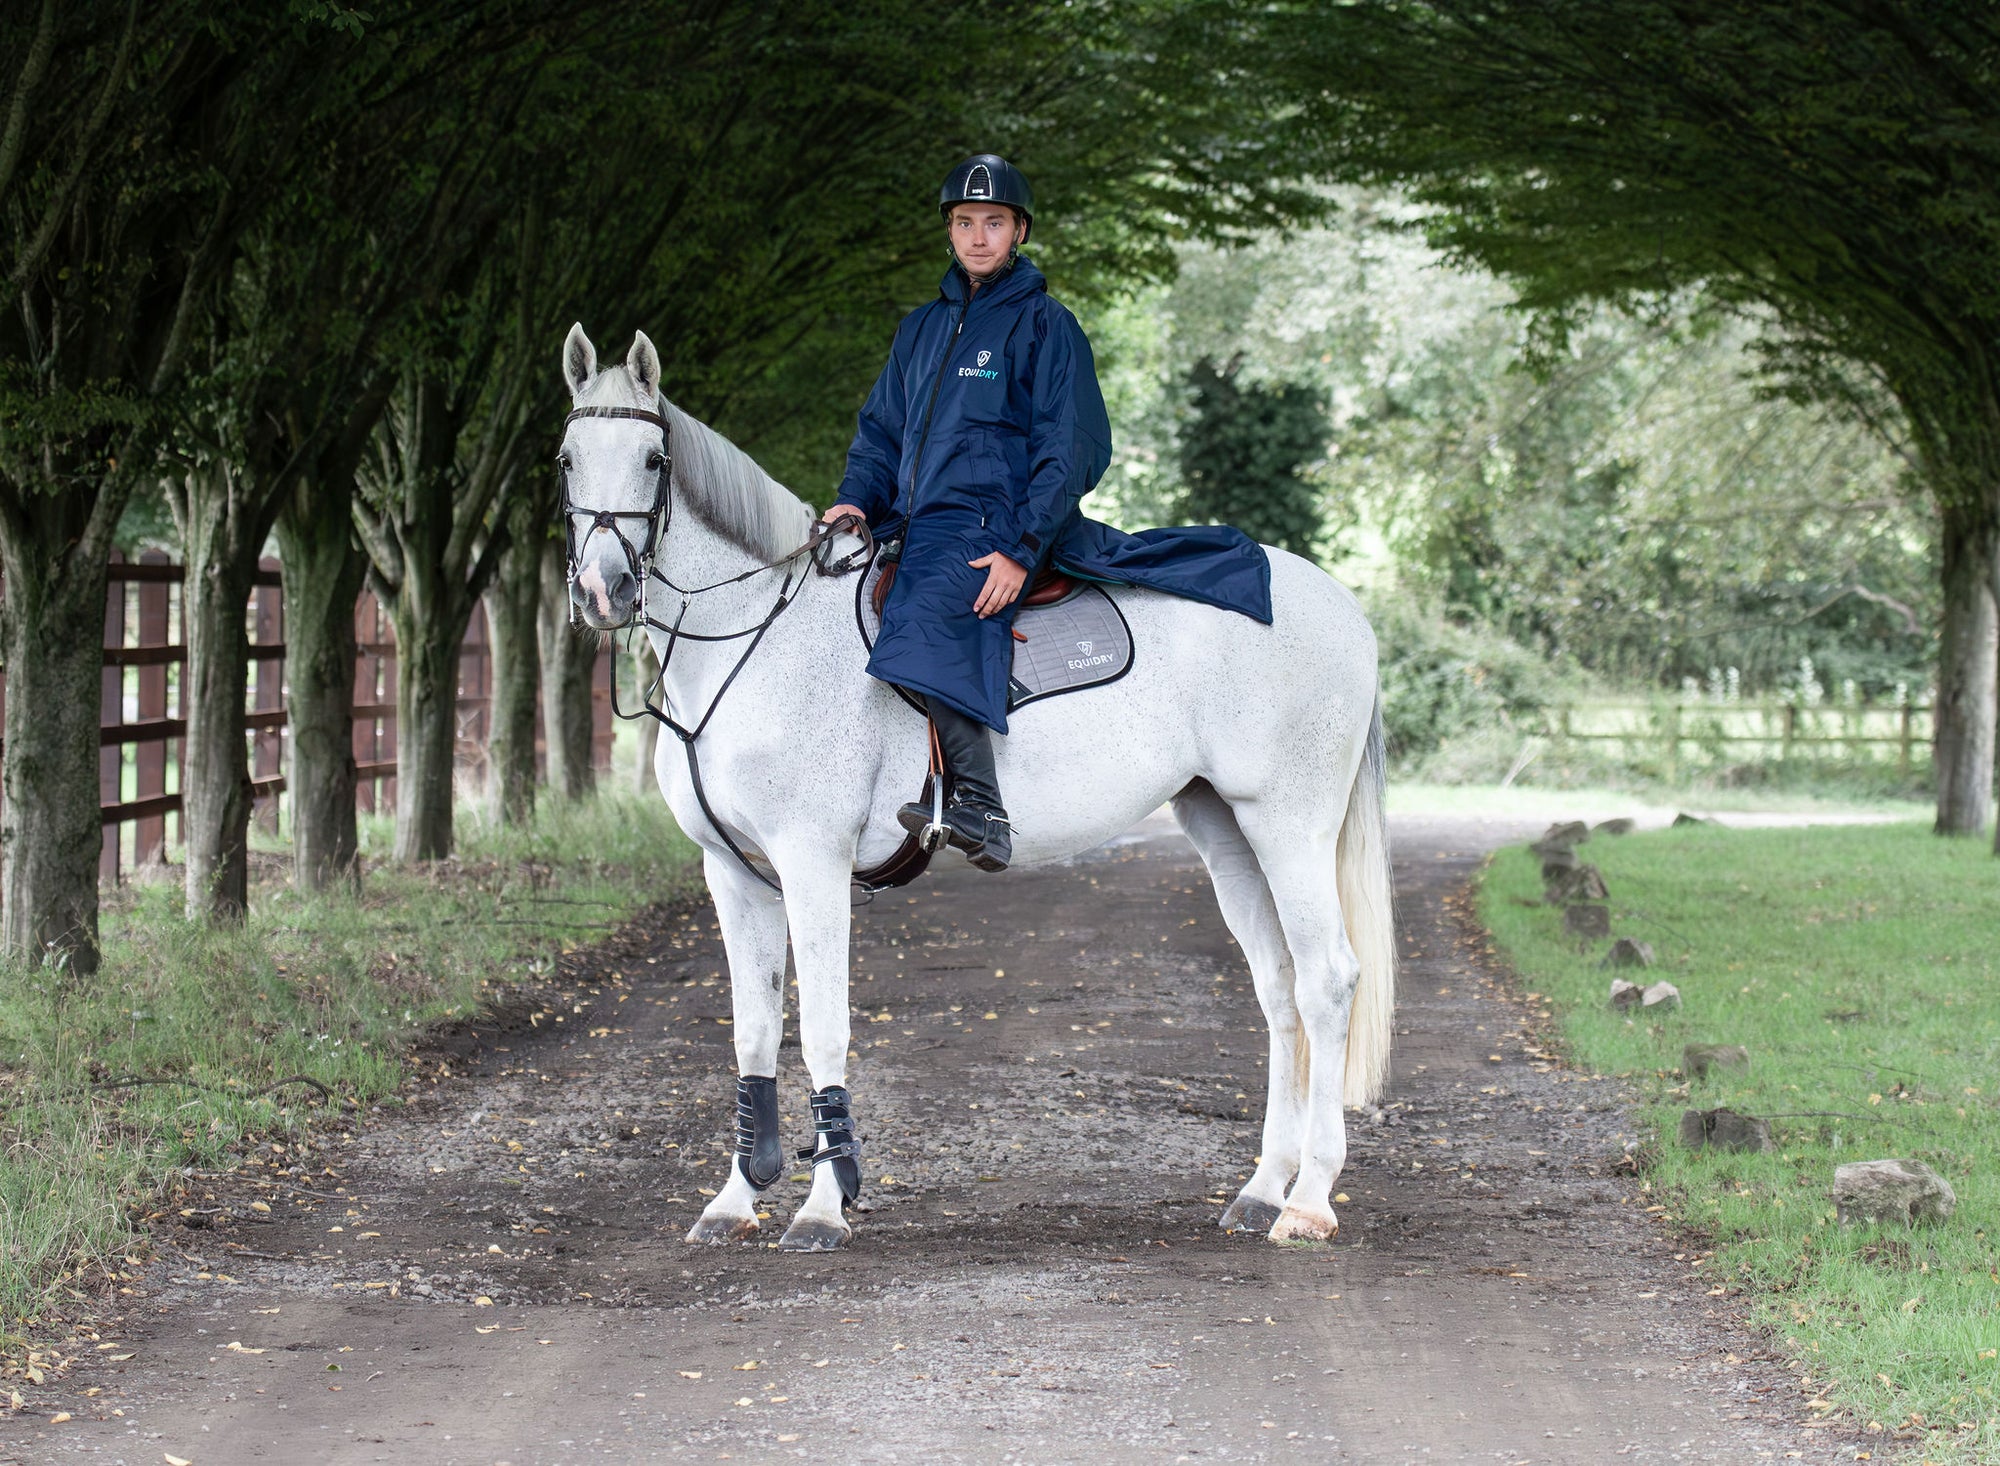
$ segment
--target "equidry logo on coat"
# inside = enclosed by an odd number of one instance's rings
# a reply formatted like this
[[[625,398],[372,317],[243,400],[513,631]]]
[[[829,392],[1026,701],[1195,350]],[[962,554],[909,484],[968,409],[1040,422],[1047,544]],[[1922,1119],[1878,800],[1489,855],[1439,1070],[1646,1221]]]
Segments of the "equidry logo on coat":
[[[976,355],[977,367],[960,367],[958,374],[961,378],[969,377],[988,380],[997,379],[1000,374],[997,370],[986,368],[992,356],[991,350],[981,350]]]
[[[981,350],[977,355],[976,362],[977,366],[982,367],[986,366],[991,357],[991,350]]]

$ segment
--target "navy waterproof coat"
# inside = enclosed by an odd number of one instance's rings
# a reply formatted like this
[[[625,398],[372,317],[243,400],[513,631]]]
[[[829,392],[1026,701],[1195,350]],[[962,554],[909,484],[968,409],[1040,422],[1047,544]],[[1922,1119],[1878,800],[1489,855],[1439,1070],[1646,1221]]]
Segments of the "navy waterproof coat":
[[[897,331],[889,360],[863,408],[836,501],[859,510],[879,537],[903,536],[903,552],[867,671],[877,678],[940,700],[1005,733],[1014,607],[981,620],[972,609],[988,573],[967,564],[996,550],[1031,571],[1047,562],[1084,579],[1145,586],[1271,621],[1268,560],[1262,547],[1226,525],[1125,533],[1081,516],[1077,503],[1097,484],[1111,457],[1110,427],[1088,342],[1072,313],[1048,296],[1043,274],[1025,258],[974,295],[956,264],[944,276],[939,298],[910,314]]]

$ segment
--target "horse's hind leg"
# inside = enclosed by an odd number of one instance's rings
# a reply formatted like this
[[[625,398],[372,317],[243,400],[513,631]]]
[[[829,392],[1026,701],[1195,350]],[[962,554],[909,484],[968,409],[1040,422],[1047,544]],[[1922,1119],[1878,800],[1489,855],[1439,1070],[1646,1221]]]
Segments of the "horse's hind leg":
[[[1361,965],[1350,942],[1335,886],[1335,863],[1338,829],[1314,829],[1309,823],[1275,814],[1267,805],[1252,805],[1236,810],[1240,826],[1255,852],[1282,927],[1293,970],[1292,992],[1304,1039],[1306,1108],[1304,1142],[1295,1179],[1270,1235],[1278,1240],[1331,1238],[1339,1226],[1329,1199],[1346,1157],[1344,1085],[1350,1018]]]
[[[786,961],[787,931],[784,905],[729,857],[709,854],[705,863],[706,880],[712,892],[728,959],[733,1011],[733,1035],[739,1076],[746,1080],[775,1078],[783,1023],[783,987]],[[756,1206],[759,1190],[745,1173],[746,1156],[734,1155],[729,1178],[685,1238],[690,1242],[722,1242],[752,1237],[759,1228]],[[761,1168],[778,1136],[756,1134],[758,1155],[749,1162]],[[776,1114],[763,1115],[764,1124],[775,1129]],[[774,1177],[767,1174],[761,1177],[767,1186]],[[775,1109],[767,1098],[762,1106]]]
[[[1223,917],[1246,957],[1269,1030],[1268,1089],[1260,1157],[1253,1174],[1219,1220],[1223,1229],[1268,1231],[1280,1218],[1288,1185],[1300,1162],[1307,1117],[1305,1068],[1302,1062],[1300,1017],[1294,996],[1294,971],[1277,910],[1261,868],[1229,805],[1204,781],[1196,781],[1173,799],[1175,815],[1207,866]]]

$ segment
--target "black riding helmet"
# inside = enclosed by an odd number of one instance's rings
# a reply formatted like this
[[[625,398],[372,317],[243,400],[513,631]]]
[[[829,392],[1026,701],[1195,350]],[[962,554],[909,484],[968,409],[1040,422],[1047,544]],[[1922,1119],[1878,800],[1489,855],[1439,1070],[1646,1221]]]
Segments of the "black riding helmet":
[[[939,206],[941,215],[947,219],[956,204],[975,202],[1000,204],[1016,210],[1027,224],[1023,242],[1032,231],[1034,207],[1032,188],[1020,171],[997,155],[983,153],[973,155],[957,166],[946,179],[940,191]]]

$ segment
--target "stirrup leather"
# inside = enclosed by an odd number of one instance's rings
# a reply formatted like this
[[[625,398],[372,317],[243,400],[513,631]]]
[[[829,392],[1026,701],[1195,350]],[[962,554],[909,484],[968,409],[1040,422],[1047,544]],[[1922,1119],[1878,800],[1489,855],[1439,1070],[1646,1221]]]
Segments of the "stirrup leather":
[[[854,1133],[849,1090],[841,1086],[830,1086],[809,1093],[816,1135],[815,1144],[796,1151],[797,1159],[813,1164],[831,1163],[842,1194],[843,1210],[860,1197],[861,1191],[860,1161],[862,1150],[860,1138]],[[823,1147],[817,1142],[823,1138],[826,1143]]]

